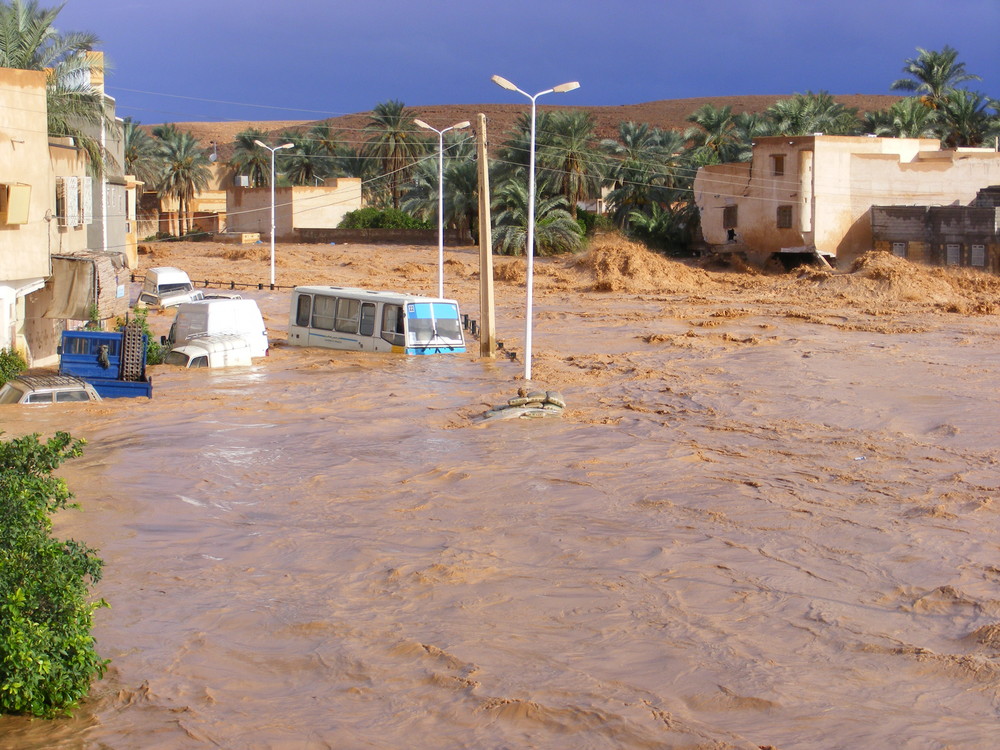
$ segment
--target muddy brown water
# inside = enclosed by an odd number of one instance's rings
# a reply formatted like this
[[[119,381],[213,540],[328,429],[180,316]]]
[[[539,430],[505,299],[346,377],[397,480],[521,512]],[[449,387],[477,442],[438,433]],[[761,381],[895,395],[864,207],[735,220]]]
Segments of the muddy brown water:
[[[89,441],[84,455],[62,469],[82,508],[59,516],[56,532],[98,547],[107,567],[95,591],[112,605],[96,614],[98,649],[112,666],[72,719],[0,718],[0,748],[760,748],[981,748],[995,741],[1000,681],[1000,582],[997,425],[1000,327],[989,300],[1000,302],[991,281],[957,281],[900,265],[868,281],[716,275],[678,292],[625,283],[602,292],[571,263],[537,266],[533,386],[561,390],[569,406],[562,418],[481,423],[476,417],[523,386],[523,362],[466,355],[425,357],[377,356],[284,346],[288,292],[255,291],[274,339],[272,355],[248,368],[202,372],[153,367],[154,398],[32,408],[1,407],[6,436],[63,429]],[[498,283],[499,334],[516,352],[523,329],[523,286]],[[401,268],[342,256],[336,279],[385,281]],[[462,306],[477,316],[474,274],[449,267]],[[411,251],[413,280],[434,290],[433,250]]]

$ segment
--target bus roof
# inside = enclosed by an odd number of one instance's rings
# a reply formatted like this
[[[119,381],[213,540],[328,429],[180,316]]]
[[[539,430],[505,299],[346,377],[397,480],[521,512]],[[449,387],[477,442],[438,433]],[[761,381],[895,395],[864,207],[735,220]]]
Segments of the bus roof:
[[[295,293],[340,295],[363,300],[402,304],[410,302],[441,302],[457,304],[453,299],[423,296],[414,294],[369,290],[351,287],[327,286],[298,286],[293,289]]]

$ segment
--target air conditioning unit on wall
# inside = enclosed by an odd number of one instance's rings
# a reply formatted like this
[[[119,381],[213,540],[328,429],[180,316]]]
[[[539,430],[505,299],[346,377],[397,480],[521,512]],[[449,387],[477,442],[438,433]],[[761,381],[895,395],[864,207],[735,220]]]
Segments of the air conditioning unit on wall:
[[[249,177],[245,175],[237,175],[234,179],[236,187],[249,188]]]

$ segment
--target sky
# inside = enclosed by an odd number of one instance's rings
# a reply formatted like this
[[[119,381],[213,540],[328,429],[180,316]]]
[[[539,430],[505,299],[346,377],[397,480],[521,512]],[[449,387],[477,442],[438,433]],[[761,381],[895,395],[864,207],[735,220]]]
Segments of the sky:
[[[118,115],[146,124],[193,121],[312,120],[371,110],[378,103],[396,99],[409,106],[529,102],[523,95],[499,88],[489,79],[498,73],[531,95],[565,82],[579,81],[579,90],[544,96],[538,103],[586,106],[635,104],[657,100],[736,95],[787,95],[824,91],[833,94],[886,94],[918,49],[956,48],[968,71],[983,78],[965,85],[994,99],[1000,97],[1000,0],[657,0],[239,0],[40,0],[41,8],[65,4],[54,25],[60,32],[87,31],[97,34],[109,65],[105,90],[116,99]]]

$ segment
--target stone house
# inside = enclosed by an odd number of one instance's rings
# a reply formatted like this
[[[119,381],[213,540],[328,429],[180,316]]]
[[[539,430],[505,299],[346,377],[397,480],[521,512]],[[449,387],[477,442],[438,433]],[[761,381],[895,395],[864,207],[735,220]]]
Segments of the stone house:
[[[818,134],[807,136],[768,136],[754,141],[751,162],[714,165],[700,168],[694,183],[694,197],[700,211],[703,239],[714,249],[737,248],[758,262],[782,253],[818,253],[842,267],[873,247],[871,206],[876,205],[969,205],[982,188],[1000,183],[1000,153],[987,149],[942,150],[937,139],[920,139],[832,136]]]
[[[962,266],[1000,274],[1000,186],[981,190],[970,206],[871,206],[871,222],[874,248],[917,262],[942,266]]]
[[[362,207],[362,187],[360,178],[330,178],[321,186],[274,187],[274,212],[275,240],[283,242],[302,242],[301,230],[336,228],[346,214]],[[272,188],[229,187],[226,192],[226,213],[227,231],[233,233],[257,233],[263,238],[271,238]]]

